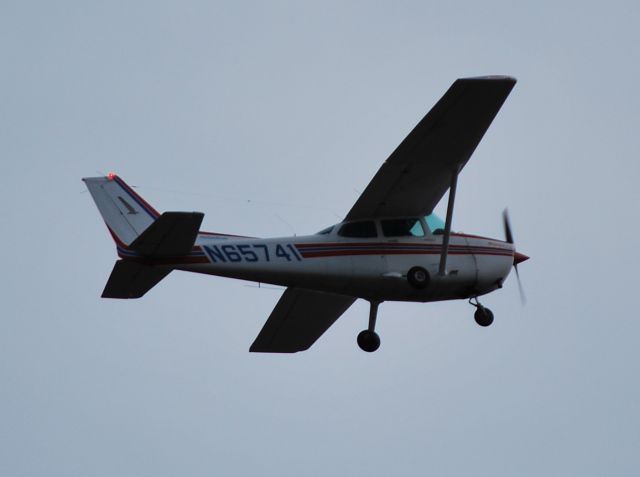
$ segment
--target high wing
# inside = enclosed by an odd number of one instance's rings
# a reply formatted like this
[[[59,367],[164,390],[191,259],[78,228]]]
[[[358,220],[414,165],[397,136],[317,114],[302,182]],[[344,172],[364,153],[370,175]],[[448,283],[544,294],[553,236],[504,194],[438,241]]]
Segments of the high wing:
[[[292,353],[308,349],[352,304],[357,298],[348,296],[297,288],[287,288],[269,317],[250,349],[252,352]]]
[[[420,216],[430,214],[449,187],[453,176],[463,168],[474,151],[516,82],[514,78],[503,76],[482,77],[458,79],[432,109],[418,124],[384,163],[347,215],[345,220],[401,216]]]

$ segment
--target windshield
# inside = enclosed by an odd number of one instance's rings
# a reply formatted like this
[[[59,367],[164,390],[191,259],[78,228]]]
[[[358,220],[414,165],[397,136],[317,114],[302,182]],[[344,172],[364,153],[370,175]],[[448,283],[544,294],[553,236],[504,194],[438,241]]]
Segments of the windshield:
[[[440,234],[444,232],[445,222],[437,215],[433,213],[425,217],[425,221],[428,227],[432,234],[436,234],[440,233]]]

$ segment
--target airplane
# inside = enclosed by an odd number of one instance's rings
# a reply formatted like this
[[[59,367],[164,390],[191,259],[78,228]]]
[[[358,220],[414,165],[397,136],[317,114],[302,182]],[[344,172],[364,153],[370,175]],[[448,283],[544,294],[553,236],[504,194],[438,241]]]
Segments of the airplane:
[[[375,352],[381,342],[375,328],[379,305],[386,301],[423,302],[465,299],[475,307],[474,319],[482,328],[491,325],[494,319],[493,312],[478,301],[479,297],[501,288],[511,269],[529,258],[516,250],[506,209],[503,217],[506,239],[501,240],[451,231],[458,176],[516,83],[516,79],[508,76],[487,76],[458,79],[388,158],[341,222],[312,235],[271,238],[257,238],[201,231],[202,212],[158,212],[116,174],[83,179],[116,244],[118,257],[101,297],[129,299],[141,297],[175,269],[287,287],[251,347],[250,352],[293,353],[309,349],[358,298],[370,303],[368,327],[357,335],[357,343],[364,352]],[[446,218],[443,222],[432,211],[448,190]]]

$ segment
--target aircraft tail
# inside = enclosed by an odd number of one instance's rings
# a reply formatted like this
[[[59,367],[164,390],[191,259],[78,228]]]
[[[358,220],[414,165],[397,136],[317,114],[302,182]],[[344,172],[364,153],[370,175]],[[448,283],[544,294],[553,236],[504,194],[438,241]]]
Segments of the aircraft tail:
[[[85,183],[108,228],[116,242],[127,247],[161,215],[118,176],[113,173],[105,177],[82,178]]]
[[[118,260],[115,264],[107,283],[102,294],[102,298],[119,298],[128,299],[141,297],[158,283],[171,272],[171,268],[152,266],[126,260]]]
[[[106,298],[137,298],[142,296],[168,274],[173,269],[165,264],[173,258],[179,258],[190,254],[195,244],[204,214],[199,212],[167,212],[160,214],[119,177],[114,174],[104,177],[83,178],[117,246],[118,254],[123,260],[117,261],[102,295]]]

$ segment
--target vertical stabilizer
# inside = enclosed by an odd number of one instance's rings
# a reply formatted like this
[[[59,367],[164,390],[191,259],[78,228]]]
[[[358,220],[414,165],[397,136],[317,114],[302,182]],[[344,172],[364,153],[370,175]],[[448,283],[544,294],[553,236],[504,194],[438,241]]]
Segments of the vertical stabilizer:
[[[83,178],[105,222],[116,240],[128,246],[161,215],[119,177],[114,174],[110,174],[106,177]]]

